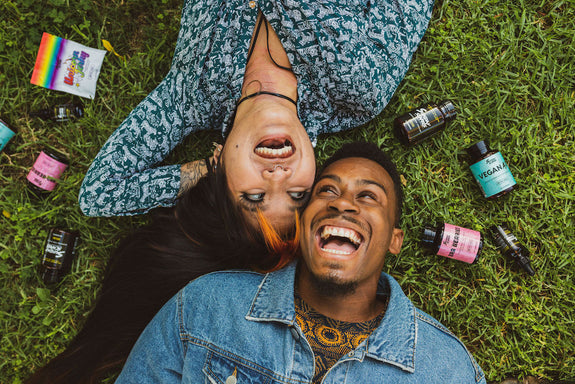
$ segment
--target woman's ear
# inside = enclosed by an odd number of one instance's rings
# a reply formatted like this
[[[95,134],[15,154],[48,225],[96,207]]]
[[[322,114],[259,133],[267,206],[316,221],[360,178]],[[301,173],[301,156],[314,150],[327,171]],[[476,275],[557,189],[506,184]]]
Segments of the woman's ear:
[[[219,144],[214,142],[213,145],[214,145],[213,156],[214,164],[218,164],[220,160],[220,156],[223,148],[223,145]]]

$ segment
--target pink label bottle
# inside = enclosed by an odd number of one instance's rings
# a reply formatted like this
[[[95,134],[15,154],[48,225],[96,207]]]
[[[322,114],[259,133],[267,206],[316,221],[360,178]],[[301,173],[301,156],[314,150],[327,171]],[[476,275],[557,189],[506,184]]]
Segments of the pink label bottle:
[[[472,264],[477,261],[483,247],[482,234],[477,231],[446,223],[440,223],[433,227],[429,225],[424,227],[421,238],[422,245],[431,250],[438,255],[450,258]]]
[[[60,177],[68,166],[68,162],[64,156],[56,152],[44,150],[40,152],[38,157],[31,169],[27,177],[28,187],[34,192],[42,194],[53,191]]]

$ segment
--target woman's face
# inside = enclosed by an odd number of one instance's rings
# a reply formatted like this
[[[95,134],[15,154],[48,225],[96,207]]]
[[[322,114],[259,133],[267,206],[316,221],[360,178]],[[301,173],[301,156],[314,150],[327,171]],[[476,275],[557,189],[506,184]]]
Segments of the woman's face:
[[[224,146],[221,157],[232,197],[247,214],[248,221],[255,224],[257,210],[261,211],[268,221],[279,231],[293,227],[295,217],[294,211],[301,207],[306,203],[313,184],[315,173],[315,157],[311,142],[303,126],[299,120],[295,108],[285,103],[278,103],[274,96],[260,95],[256,103],[250,103],[247,107],[249,112],[236,115],[233,128],[228,137]]]

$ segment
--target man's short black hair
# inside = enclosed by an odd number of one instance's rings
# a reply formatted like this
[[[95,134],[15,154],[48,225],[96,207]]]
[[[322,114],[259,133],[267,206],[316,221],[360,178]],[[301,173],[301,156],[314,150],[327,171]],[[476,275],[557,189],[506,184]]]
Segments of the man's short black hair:
[[[353,157],[363,158],[374,161],[383,167],[390,176],[393,182],[397,202],[395,220],[395,226],[399,227],[401,220],[403,200],[403,192],[399,174],[395,165],[389,156],[379,148],[376,144],[368,142],[358,141],[359,142],[346,143],[329,158],[325,162],[321,170],[318,174],[319,177],[327,167],[337,161],[340,160]]]

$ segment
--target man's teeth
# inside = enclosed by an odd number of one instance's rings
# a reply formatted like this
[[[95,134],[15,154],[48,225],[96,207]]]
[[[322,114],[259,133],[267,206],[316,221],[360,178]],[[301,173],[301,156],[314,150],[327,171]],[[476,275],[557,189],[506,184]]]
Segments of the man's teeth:
[[[269,156],[276,156],[278,157],[283,156],[292,152],[292,147],[288,145],[281,148],[258,147],[257,147],[255,151],[257,154]]]
[[[344,255],[348,255],[352,253],[350,252],[339,250],[330,249],[322,248],[323,251],[326,252],[334,254]]]
[[[323,228],[323,230],[320,237],[324,240],[332,236],[340,237],[349,239],[355,246],[359,245],[361,241],[361,237],[354,231],[349,229],[327,226]]]

